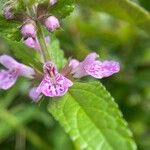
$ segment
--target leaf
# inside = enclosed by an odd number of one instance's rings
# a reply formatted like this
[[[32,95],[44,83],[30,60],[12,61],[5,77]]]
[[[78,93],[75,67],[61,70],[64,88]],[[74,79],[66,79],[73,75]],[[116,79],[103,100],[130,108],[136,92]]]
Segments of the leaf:
[[[6,38],[12,40],[16,41],[20,41],[21,37],[19,27],[20,27],[20,23],[19,23],[15,21],[10,20],[6,20],[3,16],[0,16],[0,37]]]
[[[150,11],[150,1],[144,0],[139,0],[140,4],[149,11]]]
[[[96,0],[96,2],[90,1],[92,0],[87,0],[85,4],[85,1],[83,0],[77,0],[77,2],[83,4],[85,8],[85,5],[98,11],[100,11],[108,13],[113,16],[118,18],[121,19],[125,20],[131,23],[140,27],[146,31],[150,32],[150,27],[149,29],[150,23],[150,16],[149,12],[144,9],[137,4],[131,1],[127,0]]]
[[[13,41],[12,41],[5,39],[10,47],[10,49],[17,58],[22,60],[23,63],[30,66],[35,68],[40,71],[42,70],[42,66],[38,58],[39,57],[37,52],[35,52],[37,51],[33,49],[28,47],[22,43],[21,42]]]
[[[114,100],[102,85],[98,82],[92,82],[90,83],[75,83],[73,87],[69,89],[71,90],[65,96],[60,98],[55,101],[51,101],[49,107],[49,111],[59,122],[65,129],[69,134],[74,142],[80,149],[97,150],[136,150],[136,145],[132,139],[132,135],[130,131],[127,127],[127,124],[122,117],[122,115],[119,110]]]
[[[74,0],[59,0],[52,8],[51,6],[49,10],[51,14],[55,15],[60,18],[64,18],[69,15],[70,15],[70,14],[74,9]]]
[[[52,40],[48,46],[48,49],[50,54],[52,58],[52,61],[56,64],[58,69],[60,69],[65,65],[66,61],[65,57],[64,59],[64,54],[62,49],[60,48],[60,44],[58,40],[56,39],[52,39]]]

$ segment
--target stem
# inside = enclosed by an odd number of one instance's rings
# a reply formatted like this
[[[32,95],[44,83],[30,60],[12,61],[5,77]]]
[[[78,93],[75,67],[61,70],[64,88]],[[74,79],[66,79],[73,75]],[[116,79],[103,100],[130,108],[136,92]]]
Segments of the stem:
[[[37,32],[37,39],[39,43],[40,47],[40,51],[43,58],[43,61],[46,62],[51,59],[50,58],[50,57],[47,47],[45,40],[45,37],[43,31],[42,26],[38,20],[36,22],[38,31]],[[33,9],[34,6],[30,7],[29,7],[26,5],[28,14],[29,16],[36,17],[36,14],[34,13],[36,13]],[[26,4],[26,3],[25,0],[23,0],[24,4]]]
[[[37,25],[38,29],[37,36],[40,46],[42,55],[43,55],[44,62],[48,62],[46,61],[50,60],[50,57],[47,47],[45,40],[45,38],[41,24],[37,21]]]

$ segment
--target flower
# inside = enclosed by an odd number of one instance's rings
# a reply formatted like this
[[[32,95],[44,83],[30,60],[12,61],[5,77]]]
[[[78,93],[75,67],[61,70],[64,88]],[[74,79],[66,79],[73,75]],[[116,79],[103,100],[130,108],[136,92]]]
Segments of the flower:
[[[96,60],[97,57],[100,57],[95,53],[91,53],[81,62],[77,61],[79,60],[73,59],[71,60],[69,65],[72,67],[72,72],[70,73],[72,73],[74,78],[79,78],[89,75],[94,76],[92,77],[100,79],[102,78],[110,76],[115,73],[119,72],[120,68],[119,63],[115,61],[106,61],[108,60],[101,62],[103,61]]]
[[[29,92],[29,97],[31,97],[34,102],[38,102],[41,98],[42,97],[41,92],[37,90],[37,87],[33,87]]]
[[[39,99],[40,94],[42,94],[49,97],[57,97],[62,96],[69,90],[67,89],[73,85],[72,81],[71,81],[59,73],[58,72],[56,68],[55,64],[49,61],[50,62],[46,62],[43,67],[44,71],[44,77],[39,86],[34,88],[34,89],[31,90],[29,96],[30,94],[30,96],[34,101],[38,101]]]
[[[37,50],[40,50],[40,45],[37,39],[37,38],[28,37],[28,38],[24,40],[24,44],[31,48],[33,48]],[[50,43],[50,37],[48,36],[46,36],[45,39],[46,44]]]
[[[0,63],[8,69],[6,70],[2,69],[1,71],[0,69],[0,89],[4,89],[5,90],[9,88],[14,85],[16,81],[19,76],[23,76],[29,78],[33,78],[31,77],[35,74],[33,69],[23,64],[19,63],[11,57],[7,55],[1,55],[0,58]]]
[[[57,0],[49,0],[49,4],[51,5],[55,5],[53,4],[57,3]]]
[[[31,48],[37,49],[38,51],[39,47],[37,43],[36,39],[32,38],[33,37],[28,37],[28,38],[24,40],[25,45],[26,45]]]
[[[22,36],[26,38],[31,37],[35,38],[36,34],[36,26],[33,24],[35,23],[29,22],[27,23],[23,25],[22,24],[21,30],[21,34],[24,35]]]
[[[54,16],[50,16],[46,19],[45,20],[44,24],[48,31],[52,32],[59,28],[60,27],[59,20]]]

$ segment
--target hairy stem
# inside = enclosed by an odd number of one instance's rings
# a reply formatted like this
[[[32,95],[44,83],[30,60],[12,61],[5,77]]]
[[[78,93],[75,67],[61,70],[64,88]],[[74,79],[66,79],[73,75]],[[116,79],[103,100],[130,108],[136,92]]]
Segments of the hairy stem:
[[[50,57],[49,54],[45,40],[45,38],[41,24],[37,21],[37,25],[38,29],[37,36],[40,46],[42,55],[43,55],[44,62],[48,61],[49,59],[50,61]]]
[[[51,59],[50,58],[50,57],[47,47],[45,40],[44,32],[43,31],[42,26],[39,21],[35,19],[36,21],[38,31],[37,32],[37,39],[39,43],[40,47],[40,51],[42,56],[43,61],[46,62]],[[36,14],[35,7],[34,6],[30,7],[27,7],[26,2],[24,1],[25,6],[26,4],[27,10],[28,15],[34,18],[36,18]]]

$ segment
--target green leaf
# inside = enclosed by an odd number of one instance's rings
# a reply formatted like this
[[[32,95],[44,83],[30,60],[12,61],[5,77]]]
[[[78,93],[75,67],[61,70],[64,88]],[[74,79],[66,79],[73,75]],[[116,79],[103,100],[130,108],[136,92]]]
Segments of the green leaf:
[[[51,101],[49,107],[49,111],[59,122],[65,129],[69,134],[76,145],[79,149],[98,150],[135,150],[136,146],[132,138],[132,135],[130,131],[127,127],[127,124],[122,117],[122,115],[119,110],[114,100],[102,85],[98,82],[93,82],[89,83],[75,83],[74,85],[65,96],[60,98],[55,101]]]
[[[49,12],[50,10],[50,14],[51,12],[54,16],[55,15],[60,18],[64,18],[69,15],[70,15],[70,14],[74,9],[74,0],[59,0],[52,8],[51,6]]]
[[[10,20],[6,20],[3,16],[0,16],[0,37],[3,37],[11,40],[18,41],[21,39],[20,31],[19,29],[20,25],[21,24],[15,21]]]
[[[58,69],[62,69],[60,68],[64,67],[65,63],[66,63],[66,59],[64,58],[64,54],[62,49],[60,48],[60,44],[58,40],[54,38],[53,40],[52,38],[52,40],[48,46],[48,50],[52,58],[52,61],[56,64]]]
[[[127,0],[97,0],[96,2],[90,1],[92,0],[87,0],[85,4],[85,1],[83,0],[77,0],[77,2],[87,6],[96,10],[108,13],[113,16],[118,18],[121,19],[125,20],[131,23],[140,27],[146,31],[150,32],[150,16],[149,12],[144,9],[137,4],[131,1]]]
[[[37,51],[36,53],[36,50],[33,49],[28,47],[24,44],[20,42],[14,41],[12,41],[5,39],[10,47],[10,49],[17,58],[22,60],[23,63],[30,66],[35,68],[40,71],[42,70],[42,65],[39,60],[39,56]]]

